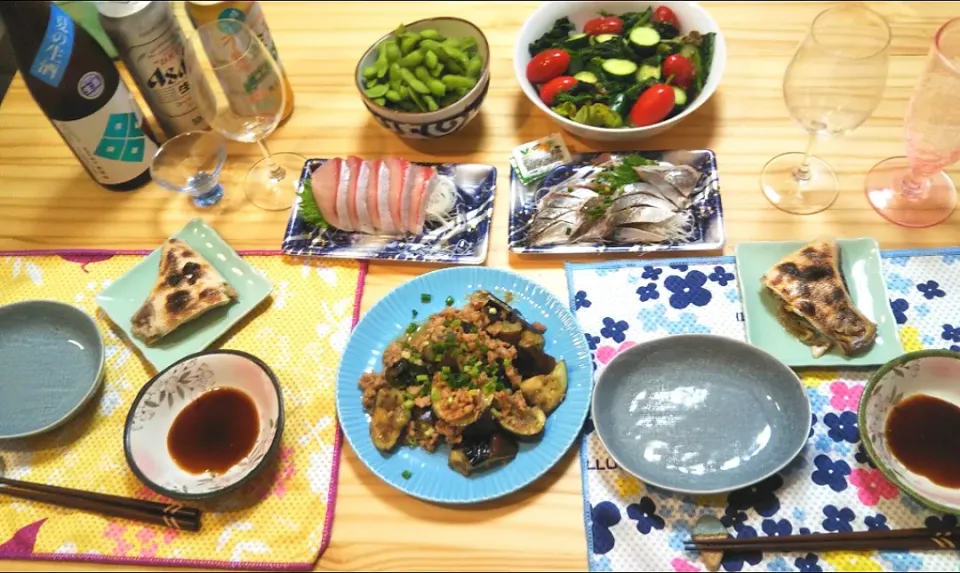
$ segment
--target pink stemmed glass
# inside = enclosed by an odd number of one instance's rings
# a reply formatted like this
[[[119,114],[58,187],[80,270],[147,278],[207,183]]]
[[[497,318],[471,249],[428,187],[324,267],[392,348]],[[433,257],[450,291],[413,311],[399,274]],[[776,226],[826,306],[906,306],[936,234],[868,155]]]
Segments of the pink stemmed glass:
[[[948,218],[956,207],[957,191],[951,179],[943,172],[944,168],[960,160],[960,17],[949,21],[938,30],[924,70],[911,98],[905,120],[906,157],[895,157],[880,162],[867,174],[866,193],[869,202],[878,213],[895,224],[910,227],[927,227],[935,225]]]

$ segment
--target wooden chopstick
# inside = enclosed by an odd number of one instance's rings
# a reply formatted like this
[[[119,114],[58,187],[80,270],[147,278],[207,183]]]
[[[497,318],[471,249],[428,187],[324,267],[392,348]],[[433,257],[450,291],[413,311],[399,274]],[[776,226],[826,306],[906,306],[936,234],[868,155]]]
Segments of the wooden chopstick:
[[[960,534],[957,530],[934,532],[927,528],[894,530],[784,536],[780,537],[735,538],[692,541],[686,543],[686,550],[699,552],[718,551],[813,552],[845,550],[855,551],[874,550],[956,550],[955,537]]]
[[[198,509],[174,504],[167,504],[53,486],[0,478],[0,494],[65,507],[162,526],[178,530],[199,531],[202,512]]]

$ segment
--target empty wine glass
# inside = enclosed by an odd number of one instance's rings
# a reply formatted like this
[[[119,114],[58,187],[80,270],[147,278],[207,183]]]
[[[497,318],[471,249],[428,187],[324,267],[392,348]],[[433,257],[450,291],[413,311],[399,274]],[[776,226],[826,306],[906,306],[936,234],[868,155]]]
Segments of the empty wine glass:
[[[786,212],[802,215],[817,213],[829,207],[837,198],[839,187],[837,176],[828,163],[810,153],[817,136],[833,136],[852,131],[869,118],[881,100],[888,73],[888,51],[891,35],[889,25],[883,17],[865,7],[857,5],[844,5],[822,11],[814,20],[806,36],[797,49],[786,71],[783,83],[784,98],[790,114],[810,134],[805,153],[791,152],[774,157],[765,166],[761,174],[761,187],[766,198],[776,207]]]
[[[952,181],[942,170],[960,159],[960,109],[958,97],[960,93],[960,18],[945,23],[936,34],[920,79],[914,89],[907,111],[905,123],[906,157],[895,157],[880,162],[867,174],[866,193],[869,202],[878,213],[892,222],[906,227],[928,227],[941,222],[950,216],[957,204],[956,189]]]
[[[216,20],[198,27],[185,45],[184,62],[190,82],[197,91],[199,112],[212,128],[230,140],[258,144],[264,157],[248,170],[244,184],[245,195],[254,205],[264,210],[282,210],[292,208],[300,173],[306,160],[302,156],[291,153],[270,153],[264,141],[280,123],[288,94],[281,70],[269,51],[249,27],[237,20]]]
[[[219,176],[226,158],[226,147],[223,138],[209,131],[196,131],[180,134],[166,141],[155,154],[150,170],[152,179],[161,186],[170,190],[191,195],[196,206],[201,207],[209,207],[218,203],[225,193],[219,182]]]

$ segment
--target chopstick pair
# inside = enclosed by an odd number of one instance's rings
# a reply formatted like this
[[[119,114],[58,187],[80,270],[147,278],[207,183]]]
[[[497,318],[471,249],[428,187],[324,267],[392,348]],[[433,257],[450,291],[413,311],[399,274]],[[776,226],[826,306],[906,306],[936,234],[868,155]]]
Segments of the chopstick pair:
[[[40,484],[19,481],[0,477],[0,495],[4,495],[96,513],[103,515],[162,526],[173,529],[196,532],[200,529],[201,510],[176,504],[166,504],[136,499]]]
[[[904,551],[927,550],[957,550],[956,538],[960,536],[960,530],[936,532],[924,528],[895,530],[821,534],[793,535],[778,537],[766,537],[731,539],[695,539],[685,544],[686,551],[696,552],[736,552],[753,551],[786,553],[793,552],[815,553],[829,551]]]

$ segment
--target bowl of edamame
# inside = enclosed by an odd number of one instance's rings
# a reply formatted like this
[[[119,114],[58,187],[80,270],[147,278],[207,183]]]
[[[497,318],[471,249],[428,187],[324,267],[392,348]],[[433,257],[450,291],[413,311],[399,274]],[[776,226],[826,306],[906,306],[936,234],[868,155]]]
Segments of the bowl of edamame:
[[[379,124],[404,138],[423,139],[442,137],[463,129],[477,114],[489,88],[489,45],[481,30],[467,20],[451,17],[437,17],[402,25],[379,40],[367,50],[356,68],[356,84],[364,104]]]

